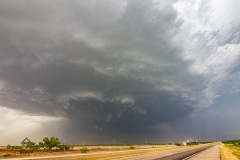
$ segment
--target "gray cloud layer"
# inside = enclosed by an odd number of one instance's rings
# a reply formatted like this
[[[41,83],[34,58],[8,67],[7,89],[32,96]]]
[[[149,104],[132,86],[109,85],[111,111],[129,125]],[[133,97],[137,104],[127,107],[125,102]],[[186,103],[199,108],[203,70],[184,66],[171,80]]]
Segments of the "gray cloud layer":
[[[184,60],[183,55],[184,49],[179,34],[180,27],[182,23],[177,17],[176,11],[166,2],[155,3],[151,1],[140,1],[136,0],[115,2],[110,0],[92,1],[27,1],[0,1],[0,81],[2,85],[0,89],[0,105],[21,111],[31,115],[46,115],[60,117],[64,117],[68,120],[63,124],[64,132],[72,131],[72,136],[78,137],[80,133],[85,135],[90,134],[94,136],[105,137],[115,134],[124,137],[130,135],[142,138],[147,133],[154,131],[154,126],[164,122],[176,121],[187,116],[198,107],[204,106],[208,100],[206,93],[207,79],[203,76],[189,71],[190,61]]]

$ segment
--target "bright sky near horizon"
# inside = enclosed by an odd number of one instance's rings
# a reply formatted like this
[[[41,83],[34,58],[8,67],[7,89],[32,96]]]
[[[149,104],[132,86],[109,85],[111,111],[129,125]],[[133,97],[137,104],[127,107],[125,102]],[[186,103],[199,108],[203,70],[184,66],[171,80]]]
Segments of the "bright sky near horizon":
[[[240,138],[240,125],[239,121],[240,109],[240,4],[239,0],[145,0],[80,0],[74,1],[54,0],[50,1],[32,0],[0,1],[0,145],[12,144],[17,145],[26,137],[34,141],[39,141],[46,136],[58,136],[61,140],[66,139],[68,143],[112,143],[113,139],[117,143],[144,143],[146,139],[153,142],[179,141],[195,136],[201,141]]]

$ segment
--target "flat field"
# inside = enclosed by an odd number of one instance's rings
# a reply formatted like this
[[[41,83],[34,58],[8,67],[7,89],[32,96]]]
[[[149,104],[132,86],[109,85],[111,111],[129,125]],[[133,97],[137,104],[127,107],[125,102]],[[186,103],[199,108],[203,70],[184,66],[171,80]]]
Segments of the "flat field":
[[[26,150],[26,153],[21,153],[21,150],[19,149],[8,149],[5,147],[1,147],[0,150],[0,159],[3,158],[9,158],[26,157],[45,156],[57,156],[62,155],[77,154],[81,154],[80,148],[81,150],[82,146],[75,146],[74,149],[66,151],[62,151],[54,149],[50,150],[52,151],[42,149],[38,150]],[[173,145],[138,145],[134,146],[134,149],[131,149],[130,146],[126,145],[122,145],[124,146],[85,146],[83,147],[87,147],[88,150],[87,153],[100,153],[107,152],[124,151],[129,151],[144,150],[148,150],[153,148],[157,148],[163,150],[175,148],[179,148],[177,146]],[[81,153],[84,155],[86,155],[86,153]]]
[[[73,160],[79,160],[77,159],[85,160],[102,159],[106,159],[119,158],[128,156],[141,155],[147,154],[162,153],[169,151],[180,150],[178,151],[203,146],[201,145],[191,146],[187,146],[165,145],[139,145],[129,146],[125,145],[127,146],[84,146],[88,148],[88,152],[86,153],[82,153],[80,152],[81,146],[76,146],[73,150],[65,151],[54,150],[54,148],[52,151],[46,150],[34,150],[32,153],[20,154],[20,150],[6,149],[2,148],[1,150],[0,148],[0,159],[3,158],[13,158],[28,157],[32,157],[34,160],[34,157],[51,156],[56,156],[54,157],[50,157],[46,159],[57,159],[62,160],[60,159]],[[64,155],[67,157],[62,157],[60,156]]]
[[[221,154],[222,160],[239,160],[240,158],[240,147],[230,144],[224,144],[221,148]]]

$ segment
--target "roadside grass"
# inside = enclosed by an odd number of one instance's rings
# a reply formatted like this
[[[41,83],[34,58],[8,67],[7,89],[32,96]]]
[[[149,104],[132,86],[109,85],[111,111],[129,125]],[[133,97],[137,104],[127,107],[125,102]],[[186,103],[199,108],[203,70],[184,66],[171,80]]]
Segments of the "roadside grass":
[[[240,147],[230,144],[225,144],[221,146],[221,151],[220,149],[221,153],[221,156],[222,160],[239,160],[240,158]]]
[[[47,160],[56,160],[54,159],[63,160],[97,160],[95,159],[102,160],[108,160],[116,158],[130,157],[135,156],[151,154],[162,153],[167,153],[168,151],[172,151],[177,150],[175,151],[185,150],[188,148],[196,148],[191,146],[187,147],[188,146],[182,147],[177,146],[173,146],[171,147],[151,148],[147,149],[139,149],[133,150],[119,151],[121,152],[117,151],[108,153],[98,154],[93,154],[95,155],[89,154],[77,155],[73,157],[65,157],[51,158],[47,158]],[[44,160],[46,160],[45,158]],[[197,146],[196,147],[197,149]]]
[[[31,153],[27,152],[23,154],[20,154],[21,150],[17,149],[12,149],[0,148],[0,160],[3,158],[15,158],[26,157],[55,156],[68,155],[81,154],[83,154],[79,156],[85,159],[86,159],[87,156],[89,160],[91,157],[88,153],[97,155],[102,153],[105,154],[108,152],[114,152],[117,154],[119,150],[119,152],[123,152],[127,154],[129,150],[131,155],[133,151],[138,151],[143,152],[140,150],[146,151],[154,149],[165,150],[176,148],[178,148],[177,146],[173,145],[134,145],[136,146],[130,145],[126,145],[124,146],[77,146],[72,150],[65,151],[55,150],[51,150],[51,151],[40,149],[42,150],[37,150]],[[91,158],[93,159],[97,159],[99,158]],[[62,159],[66,159],[67,157],[66,158],[62,158]],[[54,158],[50,158],[48,159],[53,159]],[[56,158],[54,159],[58,159],[60,158]],[[46,160],[48,160],[47,159],[43,159]],[[76,159],[78,158],[73,158]]]
[[[47,158],[47,159],[48,160],[57,160],[55,159],[62,160],[97,160],[95,159],[102,160],[109,160],[115,158],[119,158],[135,156],[142,155],[150,154],[155,153],[164,153],[165,151],[176,150],[174,149],[179,149],[179,147],[169,147],[165,148],[155,148],[147,149],[131,150],[127,150],[123,152],[116,151],[109,153],[98,154],[90,155],[83,155],[71,157],[65,157],[51,158]],[[42,159],[42,160],[46,160],[46,159]]]

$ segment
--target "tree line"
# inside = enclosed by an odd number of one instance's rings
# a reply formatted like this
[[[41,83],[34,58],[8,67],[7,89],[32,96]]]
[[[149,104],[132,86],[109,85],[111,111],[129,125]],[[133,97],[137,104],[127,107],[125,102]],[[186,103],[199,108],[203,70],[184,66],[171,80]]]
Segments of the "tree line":
[[[73,145],[69,145],[61,144],[60,140],[58,139],[60,138],[54,137],[44,137],[42,141],[38,143],[31,141],[27,142],[25,146],[24,147],[22,146],[15,146],[7,145],[7,148],[10,149],[24,149],[22,148],[28,149],[35,150],[43,148],[44,149],[52,150],[54,147],[57,151],[57,149],[62,150],[69,150],[74,148],[74,146]]]
[[[240,146],[240,139],[235,139],[237,140],[226,140],[221,142],[225,144],[230,144],[238,146]]]

